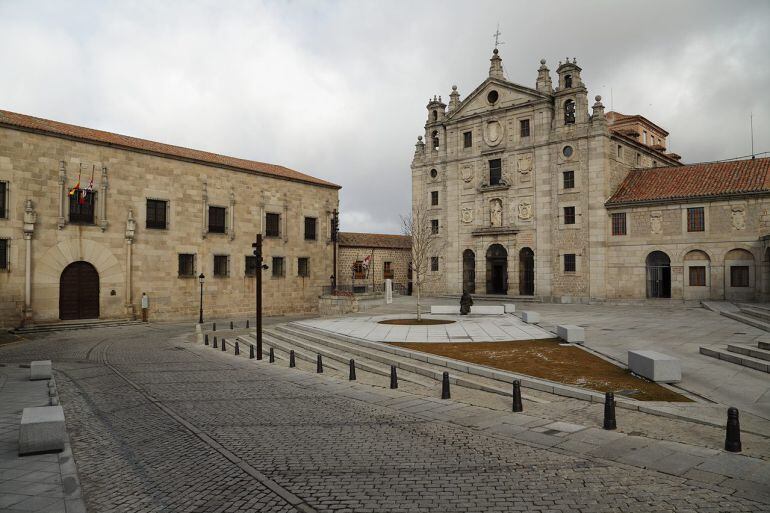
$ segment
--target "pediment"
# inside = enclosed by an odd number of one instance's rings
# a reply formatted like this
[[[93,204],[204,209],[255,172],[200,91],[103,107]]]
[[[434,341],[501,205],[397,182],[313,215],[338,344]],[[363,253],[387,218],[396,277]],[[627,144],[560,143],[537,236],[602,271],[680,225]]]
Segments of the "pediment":
[[[537,101],[548,100],[549,96],[536,90],[503,80],[490,77],[481,84],[462,101],[457,110],[449,114],[448,119],[453,119],[485,113],[491,111]],[[492,105],[488,100],[488,96],[491,91],[496,91],[498,95],[497,101]]]

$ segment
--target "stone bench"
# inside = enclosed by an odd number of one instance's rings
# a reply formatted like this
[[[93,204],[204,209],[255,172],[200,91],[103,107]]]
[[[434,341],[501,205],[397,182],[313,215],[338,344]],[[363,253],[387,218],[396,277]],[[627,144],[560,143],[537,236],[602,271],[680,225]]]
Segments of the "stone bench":
[[[60,451],[64,449],[66,435],[64,413],[61,406],[28,407],[23,409],[19,434],[19,455],[52,451]]]
[[[522,311],[522,320],[529,324],[540,323],[540,316],[538,312],[530,311]]]
[[[681,381],[681,367],[679,359],[655,351],[645,350],[630,350],[628,353],[628,368],[634,373],[656,382],[672,383]]]
[[[43,361],[32,361],[30,365],[30,380],[37,380],[52,379],[52,362],[49,360],[45,360]]]
[[[581,344],[585,342],[585,337],[584,328],[576,325],[557,325],[557,336],[561,339],[569,343],[576,343]]]
[[[473,305],[471,308],[470,314],[479,315],[501,315],[505,313],[504,305]],[[440,305],[431,305],[430,310],[430,314],[437,314],[460,315],[460,306]]]
[[[516,309],[515,304],[503,304],[505,313],[515,313]]]
[[[460,305],[455,306],[445,305],[430,305],[430,314],[441,314],[460,315]]]

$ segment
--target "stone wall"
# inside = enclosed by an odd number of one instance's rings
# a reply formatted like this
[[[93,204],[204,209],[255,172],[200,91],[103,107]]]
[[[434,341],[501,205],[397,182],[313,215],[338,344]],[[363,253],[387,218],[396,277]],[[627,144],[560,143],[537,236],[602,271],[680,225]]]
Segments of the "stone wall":
[[[393,277],[394,291],[398,285],[406,288],[409,280],[408,271],[411,260],[411,249],[340,246],[338,250],[338,285],[374,286],[377,291],[383,291],[385,279],[383,275],[384,262],[391,262],[391,267],[393,271]],[[368,277],[361,279],[353,279],[352,265],[357,261],[362,261],[368,256],[372,256]]]

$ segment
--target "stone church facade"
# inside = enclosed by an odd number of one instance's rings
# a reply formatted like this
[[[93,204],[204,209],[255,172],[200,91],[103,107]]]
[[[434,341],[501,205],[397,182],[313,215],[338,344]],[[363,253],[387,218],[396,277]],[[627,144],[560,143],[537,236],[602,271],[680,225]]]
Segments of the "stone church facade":
[[[591,106],[576,59],[558,63],[555,85],[545,60],[541,60],[534,89],[507,81],[497,49],[491,59],[489,77],[463,100],[454,85],[446,105],[438,95],[429,100],[424,135],[418,137],[412,164],[413,207],[430,211],[433,231],[442,240],[444,251],[433,260],[430,271],[439,275],[427,293],[528,295],[563,302],[614,299],[672,298],[677,299],[731,298],[751,300],[770,297],[767,240],[770,229],[770,172],[767,158],[712,165],[682,166],[679,155],[666,152],[667,131],[643,117],[606,112],[598,95]]]
[[[338,207],[339,186],[281,166],[234,158],[61,123],[0,110],[0,327],[81,318],[135,318],[144,291],[150,298],[150,320],[197,318],[200,304],[199,274],[204,274],[203,301],[205,317],[254,314],[256,266],[251,246],[259,232],[264,236],[263,304],[265,315],[315,311],[321,290],[332,273],[331,212]]]

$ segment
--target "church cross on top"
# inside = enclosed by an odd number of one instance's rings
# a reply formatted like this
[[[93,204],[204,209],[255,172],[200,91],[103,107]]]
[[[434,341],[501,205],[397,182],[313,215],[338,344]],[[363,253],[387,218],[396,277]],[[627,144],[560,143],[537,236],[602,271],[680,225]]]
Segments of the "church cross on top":
[[[505,44],[505,43],[499,40],[499,35],[500,37],[501,33],[499,30],[499,23],[498,23],[496,32],[492,35],[494,35],[495,44],[494,47],[496,50],[499,45]]]

